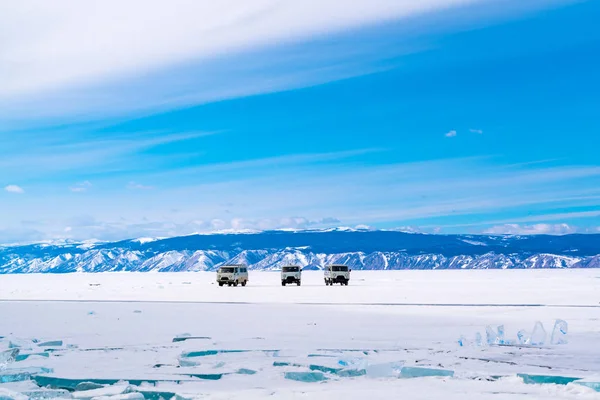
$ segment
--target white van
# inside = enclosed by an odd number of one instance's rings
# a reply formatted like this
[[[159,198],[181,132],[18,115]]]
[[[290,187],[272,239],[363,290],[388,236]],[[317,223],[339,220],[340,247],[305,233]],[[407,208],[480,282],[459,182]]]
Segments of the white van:
[[[325,284],[331,286],[335,283],[339,283],[347,286],[350,279],[350,275],[351,269],[344,265],[330,265],[325,267],[324,272],[324,276]]]
[[[240,284],[245,287],[249,279],[248,278],[248,271],[246,266],[242,265],[235,264],[233,265],[224,265],[219,268],[217,272],[217,283],[221,286],[225,285],[232,286],[237,286]]]
[[[289,284],[296,283],[297,287],[301,285],[301,267],[297,266],[283,266],[281,272],[281,282],[282,286]]]

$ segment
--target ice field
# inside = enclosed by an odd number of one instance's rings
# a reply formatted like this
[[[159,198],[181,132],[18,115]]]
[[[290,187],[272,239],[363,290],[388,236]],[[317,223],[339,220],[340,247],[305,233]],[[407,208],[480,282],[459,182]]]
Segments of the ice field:
[[[152,399],[167,398],[254,399],[265,398],[290,399],[391,399],[600,399],[600,340],[600,270],[379,271],[353,271],[350,286],[324,286],[322,272],[304,272],[302,286],[281,287],[278,272],[251,272],[248,287],[217,287],[214,273],[124,273],[0,276],[0,381],[0,398]],[[525,329],[529,335],[538,320],[546,331],[543,344],[518,344],[517,333]],[[557,318],[568,322],[567,344],[552,344],[552,331]],[[487,344],[486,326],[495,331],[503,324],[505,335],[502,343]]]

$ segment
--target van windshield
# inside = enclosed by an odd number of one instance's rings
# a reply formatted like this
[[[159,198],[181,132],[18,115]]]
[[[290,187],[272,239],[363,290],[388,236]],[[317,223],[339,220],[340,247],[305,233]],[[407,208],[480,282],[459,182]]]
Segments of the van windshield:
[[[282,270],[284,272],[297,272],[299,271],[299,267],[291,266],[289,267],[283,267]]]
[[[332,271],[339,272],[346,272],[348,271],[348,267],[346,266],[332,266]]]
[[[232,273],[234,272],[234,268],[232,267],[223,267],[219,269],[220,274],[221,273]]]

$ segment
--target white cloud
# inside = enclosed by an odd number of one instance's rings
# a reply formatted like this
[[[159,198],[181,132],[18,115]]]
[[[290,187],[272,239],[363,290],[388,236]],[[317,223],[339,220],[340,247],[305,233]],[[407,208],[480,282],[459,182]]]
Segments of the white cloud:
[[[179,223],[168,221],[142,221],[134,222],[126,220],[114,221],[109,222],[98,220],[90,216],[82,216],[62,221],[49,222],[27,223],[27,228],[0,229],[0,243],[13,243],[68,239],[81,240],[100,238],[111,241],[150,236],[155,237],[168,237],[188,235],[192,234],[259,231],[282,229],[301,229],[338,226],[339,219],[329,217],[312,220],[304,217],[267,218],[259,219],[234,218],[228,219],[215,218],[204,220],[191,220]]]
[[[192,60],[204,59],[276,43],[283,43],[344,30],[351,28],[475,2],[476,0],[354,0],[350,2],[339,0],[310,0],[296,1],[258,0],[249,2],[244,0],[203,1],[197,0],[175,0],[168,2],[157,0],[130,0],[126,2],[111,0],[91,3],[68,0],[24,0],[0,3],[0,24],[2,28],[2,51],[0,61],[3,68],[0,78],[0,97],[10,96],[126,76]]]
[[[483,130],[479,129],[471,129],[469,130],[471,133],[482,134],[483,134]]]
[[[445,136],[450,138],[451,137],[455,137],[457,136],[457,132],[456,130],[453,130],[449,131],[449,132],[445,134]]]
[[[84,192],[91,188],[92,186],[91,182],[87,181],[84,181],[79,183],[69,188],[73,192]]]
[[[137,190],[147,190],[154,189],[154,187],[152,186],[145,185],[132,181],[128,183],[127,187],[128,189]]]
[[[489,234],[498,234],[521,235],[536,235],[540,234],[559,235],[571,234],[577,232],[577,228],[564,223],[558,224],[546,224],[543,223],[539,224],[530,225],[508,224],[495,226],[485,230],[484,233]]]
[[[505,167],[481,158],[467,158],[388,165],[364,165],[353,167],[356,163],[327,156],[325,163],[314,157],[256,161],[261,168],[245,162],[221,165],[214,169],[172,172],[167,176],[135,175],[132,185],[156,185],[151,197],[144,190],[125,190],[97,191],[94,196],[76,196],[51,192],[51,186],[46,196],[27,196],[26,201],[16,201],[0,223],[0,229],[12,228],[17,233],[20,227],[42,231],[49,238],[62,238],[66,226],[72,227],[71,238],[110,239],[143,236],[165,236],[223,229],[273,229],[339,225],[352,226],[361,224],[394,226],[419,226],[429,232],[440,225],[447,232],[480,230],[484,227],[511,224],[551,224],[562,222],[583,227],[598,226],[600,191],[600,167]],[[123,188],[128,184],[115,177],[99,178],[94,179],[94,187]],[[56,205],[51,221],[43,225],[36,222],[49,218],[45,207],[51,202]],[[71,221],[69,217],[88,212],[95,220]],[[463,219],[474,223],[460,226],[446,224]],[[512,216],[509,220],[497,218],[500,209]],[[551,213],[566,209],[587,209],[582,211]],[[20,225],[25,219],[36,223]],[[327,221],[328,215],[337,217]],[[199,222],[192,226],[189,221]]]
[[[8,193],[22,194],[25,192],[24,189],[19,186],[15,185],[8,185],[4,187],[5,191],[10,192]]]

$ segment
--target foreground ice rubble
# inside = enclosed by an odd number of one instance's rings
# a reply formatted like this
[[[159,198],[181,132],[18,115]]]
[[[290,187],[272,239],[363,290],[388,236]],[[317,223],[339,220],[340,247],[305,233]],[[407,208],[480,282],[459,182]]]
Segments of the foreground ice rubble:
[[[411,352],[405,349],[374,350],[364,349],[315,349],[311,350],[278,349],[227,349],[192,347],[205,337],[182,334],[166,346],[180,351],[172,355],[170,360],[165,359],[155,360],[155,367],[165,372],[159,375],[146,372],[128,377],[121,374],[110,379],[89,377],[71,378],[54,375],[50,368],[30,366],[15,369],[13,365],[30,365],[39,361],[51,360],[55,357],[74,357],[87,349],[79,349],[75,346],[65,346],[59,340],[40,342],[14,340],[12,348],[0,351],[4,366],[0,371],[0,383],[5,384],[29,382],[30,387],[16,391],[0,386],[0,400],[42,400],[65,399],[88,400],[159,400],[184,399],[177,392],[188,383],[221,384],[220,382],[251,382],[256,378],[258,383],[267,376],[271,379],[298,382],[293,384],[298,385],[323,383],[329,385],[348,379],[378,380],[382,384],[400,379],[413,379],[417,378],[450,380],[478,379],[479,375],[461,372],[455,373],[455,368],[464,369],[459,363],[425,360],[410,356]],[[510,376],[527,384],[578,385],[587,388],[582,390],[600,390],[600,383],[575,376],[548,376],[514,372],[511,374],[500,374],[488,381]],[[471,340],[461,337],[462,345],[472,345],[480,347],[487,343],[494,347],[511,344],[506,338],[503,326],[493,327],[487,326],[485,344],[480,333]],[[545,343],[547,334],[540,323],[535,326],[531,335],[520,331],[517,335],[518,343],[530,345]],[[568,330],[567,322],[557,319],[552,332],[551,344],[565,344]],[[44,349],[61,346],[58,353],[54,351],[42,352],[40,348]],[[122,348],[106,349],[106,355],[113,351],[126,351]],[[473,351],[500,350],[487,347]],[[24,345],[17,348],[16,343]]]

